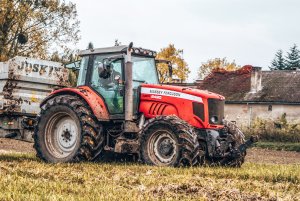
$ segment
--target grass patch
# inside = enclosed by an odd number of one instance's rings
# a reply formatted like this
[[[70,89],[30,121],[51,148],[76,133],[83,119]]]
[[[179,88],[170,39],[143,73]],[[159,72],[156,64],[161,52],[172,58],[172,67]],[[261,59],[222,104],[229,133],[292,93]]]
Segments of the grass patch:
[[[226,200],[254,200],[259,198],[272,199],[286,199],[297,200],[300,196],[300,165],[277,165],[246,163],[239,169],[232,168],[210,167],[176,168],[147,166],[138,164],[114,163],[90,163],[68,164],[48,164],[38,161],[33,154],[6,154],[0,156],[0,200],[117,200],[205,200],[209,199]]]
[[[293,151],[300,152],[300,143],[293,143],[285,142],[287,143],[277,142],[258,142],[253,145],[256,147],[268,149],[276,150]]]
[[[258,135],[260,139],[260,140],[270,142],[285,142],[296,143],[300,143],[300,124],[296,123],[287,122],[286,118],[286,114],[283,114],[281,118],[276,121],[269,120],[267,119],[263,119],[257,118],[252,122],[251,129],[246,127],[242,128],[241,128],[247,138],[248,138],[252,135]]]

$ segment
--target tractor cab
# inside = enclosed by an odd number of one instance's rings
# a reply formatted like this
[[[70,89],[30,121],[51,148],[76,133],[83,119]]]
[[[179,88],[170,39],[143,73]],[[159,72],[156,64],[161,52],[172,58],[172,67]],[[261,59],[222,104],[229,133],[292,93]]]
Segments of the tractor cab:
[[[112,115],[124,114],[124,101],[125,93],[124,89],[125,83],[125,64],[128,60],[127,52],[128,46],[115,46],[115,47],[92,49],[82,51],[78,54],[82,57],[77,85],[80,86],[89,86],[96,92],[103,97],[109,112]],[[133,103],[134,111],[137,111],[137,99],[139,86],[144,83],[149,84],[158,84],[159,82],[156,66],[156,52],[140,48],[131,48],[131,60],[133,64],[132,69],[133,93]]]

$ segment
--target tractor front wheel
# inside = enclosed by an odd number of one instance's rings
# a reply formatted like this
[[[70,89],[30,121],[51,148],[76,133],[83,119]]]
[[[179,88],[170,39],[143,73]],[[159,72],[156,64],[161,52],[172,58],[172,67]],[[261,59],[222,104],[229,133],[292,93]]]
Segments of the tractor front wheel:
[[[162,166],[172,166],[176,167],[181,166],[190,166],[194,165],[198,163],[199,155],[199,145],[196,134],[193,129],[187,123],[175,116],[160,116],[149,120],[144,126],[140,134],[141,138],[141,157],[144,163],[151,165]]]

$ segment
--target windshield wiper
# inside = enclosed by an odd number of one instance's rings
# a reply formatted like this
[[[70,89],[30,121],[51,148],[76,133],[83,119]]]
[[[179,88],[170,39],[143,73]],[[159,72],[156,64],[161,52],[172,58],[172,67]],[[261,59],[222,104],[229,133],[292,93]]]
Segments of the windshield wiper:
[[[133,79],[133,81],[138,82],[145,83],[147,81],[143,80],[137,80]]]

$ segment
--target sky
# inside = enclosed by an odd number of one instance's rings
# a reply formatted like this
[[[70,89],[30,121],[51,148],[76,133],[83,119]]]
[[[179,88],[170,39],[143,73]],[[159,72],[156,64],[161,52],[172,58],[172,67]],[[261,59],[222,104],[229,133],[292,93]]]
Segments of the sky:
[[[95,48],[113,46],[116,38],[125,46],[132,41],[136,47],[141,47],[157,51],[171,43],[177,48],[184,50],[183,57],[188,64],[191,71],[188,81],[191,82],[197,78],[197,71],[200,65],[209,59],[226,57],[228,61],[233,61],[242,66],[248,64],[263,67],[266,71],[276,52],[281,48],[285,53],[294,44],[300,45],[300,0],[294,0],[146,0],[70,0],[77,4],[78,17],[80,21],[81,39],[77,45],[78,49],[86,49],[89,42],[93,42]]]

